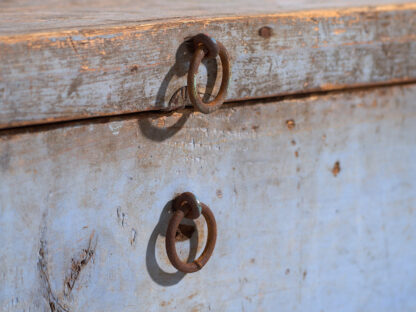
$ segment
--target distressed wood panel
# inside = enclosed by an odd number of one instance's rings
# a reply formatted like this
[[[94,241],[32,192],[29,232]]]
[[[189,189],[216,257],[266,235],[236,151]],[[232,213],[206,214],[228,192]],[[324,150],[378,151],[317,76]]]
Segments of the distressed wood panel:
[[[166,116],[145,113],[135,117],[73,123],[53,128],[41,127],[17,131],[2,131],[0,142],[0,242],[0,305],[4,311],[48,311],[51,303],[58,311],[273,311],[277,308],[286,311],[413,311],[416,307],[416,235],[416,183],[416,108],[415,103],[416,85],[395,87],[252,105],[229,107],[208,116],[186,110]],[[218,241],[213,257],[202,271],[184,276],[175,272],[169,265],[164,249],[164,232],[169,215],[167,204],[178,192],[193,191],[214,210],[218,224]],[[198,230],[190,244],[192,254],[199,252],[206,237],[203,222],[198,221]],[[180,247],[186,257],[189,242]]]
[[[166,109],[173,94],[180,88],[186,85],[186,76],[191,54],[184,42],[187,37],[202,32],[208,33],[224,43],[230,53],[232,68],[232,77],[228,97],[229,101],[344,88],[353,86],[416,80],[416,4],[293,12],[264,15],[202,18],[192,18],[138,22],[134,24],[57,30],[26,34],[6,35],[0,36],[0,128],[48,122],[136,112],[140,111]],[[201,93],[206,86],[208,94],[215,93],[217,64],[211,61],[201,68],[200,77]],[[259,36],[259,28],[266,25],[272,28],[274,34],[268,39]],[[210,74],[206,79],[206,66]]]
[[[174,2],[167,0],[143,0],[139,1],[131,0],[122,0],[118,1],[108,0],[88,0],[82,1],[60,0],[46,0],[40,1],[17,0],[13,1],[0,1],[0,35],[4,35],[52,31],[59,29],[67,29],[83,27],[95,27],[105,25],[116,25],[146,21],[186,18],[216,17],[261,14],[268,14],[272,12],[289,12],[322,9],[349,8],[360,6],[403,5],[413,1],[393,0],[343,0],[335,1],[323,0],[318,2],[313,0],[262,0],[254,2],[249,0],[231,0],[227,1],[215,0],[208,1],[200,0],[178,0]]]

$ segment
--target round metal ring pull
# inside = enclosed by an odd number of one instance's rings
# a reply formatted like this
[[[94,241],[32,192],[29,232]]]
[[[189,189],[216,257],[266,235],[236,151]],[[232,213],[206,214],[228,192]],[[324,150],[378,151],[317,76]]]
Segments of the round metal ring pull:
[[[190,273],[198,271],[207,263],[213,252],[215,247],[217,234],[217,228],[215,218],[212,212],[208,206],[198,201],[192,193],[186,192],[174,199],[173,206],[174,213],[168,225],[166,236],[166,249],[168,257],[173,266],[178,270],[185,273]],[[176,249],[175,242],[175,238],[178,227],[183,218],[187,218],[194,219],[198,218],[202,213],[207,223],[208,232],[207,243],[200,257],[192,262],[188,263],[182,262],[179,258]]]
[[[193,105],[201,112],[207,114],[217,110],[223,103],[226,97],[230,79],[230,65],[228,52],[221,42],[215,40],[204,34],[199,34],[193,38],[195,49],[195,51],[192,58],[187,77],[188,93],[190,99]],[[204,103],[198,94],[196,82],[196,74],[197,76],[199,66],[204,57],[211,58],[215,58],[218,53],[222,66],[222,80],[219,92],[212,102]]]

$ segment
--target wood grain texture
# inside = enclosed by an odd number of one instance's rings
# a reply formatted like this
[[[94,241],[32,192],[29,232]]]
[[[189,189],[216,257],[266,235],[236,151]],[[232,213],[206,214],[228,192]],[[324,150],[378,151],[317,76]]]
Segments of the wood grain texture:
[[[173,2],[169,0],[121,0],[117,1],[111,0],[87,0],[83,1],[61,0],[46,0],[42,1],[18,0],[14,1],[0,1],[0,35],[10,35],[39,32],[74,29],[89,27],[96,27],[131,23],[135,25],[141,22],[151,22],[172,19],[217,17],[266,14],[312,10],[350,8],[360,6],[401,5],[412,3],[412,1],[394,0],[342,0],[336,1],[323,0],[319,1],[309,0],[261,0],[257,1],[243,0],[231,0],[227,1],[215,0],[178,0]]]
[[[416,135],[416,85],[335,94],[263,104],[228,107],[208,116],[186,110],[167,116],[145,113],[132,118],[70,123],[52,128],[42,127],[1,132],[0,141],[0,278],[0,305],[3,311],[49,311],[52,304],[56,311],[275,311],[276,307],[284,311],[413,311],[416,307],[416,226]],[[191,191],[212,208],[218,222],[218,240],[213,256],[201,272],[184,276],[175,272],[169,264],[164,247],[164,233],[169,216],[167,202],[182,191]],[[200,253],[207,235],[202,220],[197,220],[198,232],[191,243],[191,254]],[[188,241],[178,244],[184,258],[189,245]]]
[[[416,80],[416,4],[410,4],[328,10],[297,11],[264,15],[192,18],[141,21],[123,24],[104,23],[97,26],[50,28],[41,32],[6,34],[0,35],[0,128],[48,122],[136,112],[140,111],[166,109],[173,94],[180,88],[186,85],[186,77],[191,53],[184,42],[188,37],[201,32],[209,33],[226,46],[230,54],[232,69],[232,78],[228,95],[229,101],[314,91],[344,88],[352,86]],[[201,66],[199,77],[201,92],[214,95],[221,75],[215,76],[221,67],[214,62],[207,62],[206,67]],[[265,25],[272,28],[273,36],[267,39],[259,36],[259,29]]]

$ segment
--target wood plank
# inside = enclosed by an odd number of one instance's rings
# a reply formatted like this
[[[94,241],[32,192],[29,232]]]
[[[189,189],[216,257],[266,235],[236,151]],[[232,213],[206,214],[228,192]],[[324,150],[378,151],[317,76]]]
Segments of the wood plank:
[[[82,1],[58,0],[18,0],[14,1],[0,1],[0,35],[12,35],[39,32],[85,28],[90,27],[116,25],[131,23],[135,25],[141,22],[145,22],[161,20],[216,17],[254,15],[312,10],[349,8],[358,6],[403,5],[411,3],[413,1],[393,0],[340,0],[336,1],[322,0],[318,2],[313,0],[261,0],[257,1],[245,0],[230,0],[225,2],[220,0],[178,0],[173,2],[169,0],[123,0],[119,1],[109,0],[86,0]]]
[[[0,128],[109,115],[115,115],[150,110],[166,109],[173,94],[185,84],[190,55],[184,43],[186,38],[201,32],[209,33],[222,42],[229,49],[232,66],[232,77],[228,97],[229,101],[344,88],[353,86],[416,80],[416,4],[405,4],[370,7],[280,13],[263,15],[201,18],[188,18],[141,22],[119,25],[68,29],[0,36]],[[210,76],[207,80],[205,67],[201,66],[199,81],[202,93],[207,84],[208,94],[214,94],[221,77],[215,78],[216,63],[208,62]],[[259,36],[259,30],[263,25],[273,28],[273,36],[267,39]]]
[[[146,113],[134,117],[69,123],[48,129],[46,126],[0,132],[0,242],[0,305],[7,311],[49,311],[51,301],[58,311],[274,311],[276,306],[285,311],[413,311],[416,306],[416,248],[416,161],[416,105],[416,84],[356,92],[335,93],[325,96],[252,105],[228,107],[208,116],[186,110],[168,116]],[[213,257],[200,272],[183,276],[170,266],[164,250],[164,231],[169,216],[166,205],[176,193],[191,190],[214,211],[218,224],[218,238]],[[191,253],[200,252],[207,237],[203,221],[197,220],[198,234],[193,237]],[[87,258],[72,283],[71,291],[66,285],[73,266]],[[187,256],[189,241],[177,247]],[[84,256],[92,251],[92,259]]]

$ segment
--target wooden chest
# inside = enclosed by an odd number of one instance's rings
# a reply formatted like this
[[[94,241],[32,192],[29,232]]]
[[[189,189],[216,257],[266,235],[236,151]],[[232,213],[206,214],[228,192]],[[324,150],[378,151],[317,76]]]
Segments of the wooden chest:
[[[400,1],[345,0],[337,2],[289,1],[119,1],[92,0],[85,2],[35,1],[0,2],[0,311],[412,311],[416,308],[416,3]],[[216,219],[216,242],[211,256],[205,264],[197,261],[207,241],[215,236],[203,217],[183,220],[177,231],[167,234],[175,215],[208,205]],[[180,261],[195,265],[199,271],[187,274],[173,268],[166,237],[172,238]],[[224,102],[207,115],[193,105],[195,96],[205,102],[214,100],[225,80]],[[193,197],[176,208],[175,198],[183,192],[193,192]],[[196,75],[189,73],[198,52],[203,61]],[[221,58],[207,56],[222,44],[228,53]],[[200,33],[207,34],[208,43],[192,40]],[[227,80],[225,61],[230,63],[230,76]]]

